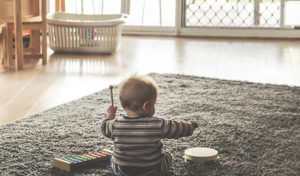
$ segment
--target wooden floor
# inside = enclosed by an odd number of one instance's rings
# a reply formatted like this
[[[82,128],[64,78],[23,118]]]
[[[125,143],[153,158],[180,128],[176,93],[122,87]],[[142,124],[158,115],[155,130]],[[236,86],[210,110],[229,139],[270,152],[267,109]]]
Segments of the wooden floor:
[[[12,69],[5,69],[0,65],[0,125],[8,123],[21,118],[67,102],[106,88],[111,84],[117,84],[123,79],[135,73],[144,74],[151,72],[166,73],[177,73],[236,80],[245,80],[253,82],[294,85],[300,86],[300,40],[277,40],[233,39],[194,38],[152,37],[133,37],[127,36],[122,38],[121,46],[116,54],[112,55],[89,55],[55,54],[49,47],[49,63],[45,66],[41,66],[41,60],[25,60],[25,70],[16,72]]]

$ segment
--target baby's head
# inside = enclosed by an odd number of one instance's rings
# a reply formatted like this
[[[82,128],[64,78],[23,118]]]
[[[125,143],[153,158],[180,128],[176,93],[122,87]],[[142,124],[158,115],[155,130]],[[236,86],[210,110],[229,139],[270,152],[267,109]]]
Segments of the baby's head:
[[[120,90],[119,96],[121,104],[125,111],[130,111],[140,115],[144,115],[153,116],[155,112],[155,105],[158,92],[158,88],[156,83],[151,77],[147,76],[132,76],[121,83],[120,86],[119,90]]]

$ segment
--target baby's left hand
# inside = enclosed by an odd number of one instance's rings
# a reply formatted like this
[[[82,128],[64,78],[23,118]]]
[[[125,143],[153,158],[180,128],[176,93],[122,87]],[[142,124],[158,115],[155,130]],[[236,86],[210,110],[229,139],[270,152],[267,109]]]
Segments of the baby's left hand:
[[[198,127],[198,123],[192,120],[187,121],[195,127],[193,128],[197,128]]]
[[[119,107],[110,105],[107,110],[107,118],[112,119],[114,119],[116,114],[117,108]]]

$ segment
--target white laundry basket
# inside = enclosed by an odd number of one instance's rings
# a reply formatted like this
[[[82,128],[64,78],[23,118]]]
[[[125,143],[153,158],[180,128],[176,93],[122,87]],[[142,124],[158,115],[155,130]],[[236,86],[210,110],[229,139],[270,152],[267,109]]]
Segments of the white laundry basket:
[[[121,28],[124,21],[124,16],[121,14],[90,15],[75,14],[59,12],[55,12],[47,15],[47,19],[49,38],[49,44],[51,49],[55,51],[68,52],[100,53],[110,53],[114,52],[118,48],[121,35]]]

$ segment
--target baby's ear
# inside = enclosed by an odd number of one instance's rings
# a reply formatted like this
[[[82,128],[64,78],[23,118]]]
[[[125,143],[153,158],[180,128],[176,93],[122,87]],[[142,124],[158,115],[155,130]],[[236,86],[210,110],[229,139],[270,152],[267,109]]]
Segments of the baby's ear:
[[[143,107],[143,111],[147,111],[149,109],[150,103],[149,101],[146,101],[143,105],[142,109]]]

